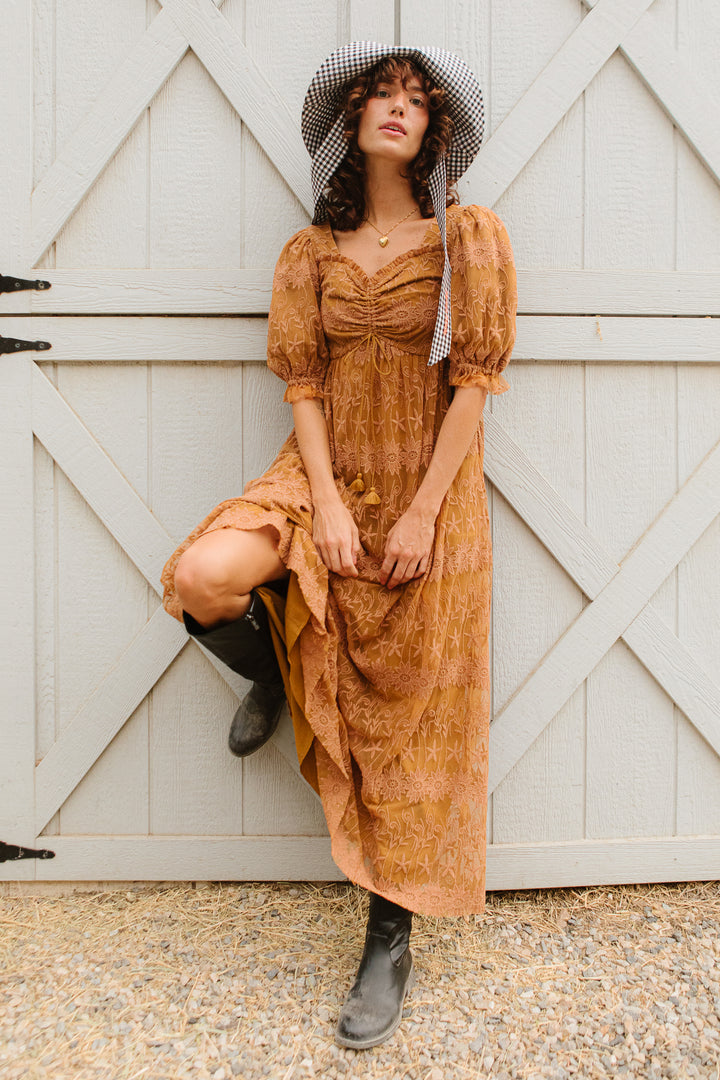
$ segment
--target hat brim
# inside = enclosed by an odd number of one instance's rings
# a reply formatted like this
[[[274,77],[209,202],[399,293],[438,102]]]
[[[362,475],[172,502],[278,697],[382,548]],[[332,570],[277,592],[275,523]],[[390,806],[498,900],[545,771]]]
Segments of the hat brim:
[[[317,156],[339,118],[339,111],[348,83],[378,61],[388,57],[408,59],[429,75],[446,93],[448,107],[453,123],[453,140],[446,156],[447,183],[453,184],[462,176],[474,159],[481,145],[484,129],[484,115],[482,91],[475,75],[459,56],[436,47],[391,46],[373,42],[352,42],[332,52],[317,71],[308,88],[302,109],[301,124],[302,137],[314,164]]]

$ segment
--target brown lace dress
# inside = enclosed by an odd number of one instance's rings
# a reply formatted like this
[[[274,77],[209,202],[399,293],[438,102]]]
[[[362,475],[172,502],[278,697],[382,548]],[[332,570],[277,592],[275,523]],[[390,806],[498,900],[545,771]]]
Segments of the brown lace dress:
[[[449,359],[431,368],[427,363],[436,314],[443,257],[438,226],[432,221],[421,245],[396,257],[371,277],[337,249],[329,224],[304,228],[287,241],[276,266],[269,319],[268,364],[287,383],[286,402],[314,396],[323,400],[338,491],[357,523],[363,548],[356,580],[328,573],[312,541],[312,498],[294,432],[264,475],[213,509],[170,558],[163,571],[165,609],[181,621],[183,613],[173,585],[178,557],[200,534],[223,527],[251,529],[270,524],[278,531],[280,556],[291,572],[286,604],[263,589],[273,622],[292,713],[301,771],[321,796],[336,864],[353,881],[414,911],[442,917],[484,911],[489,711],[488,635],[491,594],[491,546],[483,466],[483,423],[444,500],[437,521],[432,556],[425,576],[389,590],[378,582],[387,532],[411,501],[427,467],[454,386],[477,385],[496,395],[509,388],[501,374],[514,344],[517,295],[512,251],[504,225],[489,208],[450,206],[447,221],[452,278],[453,347]]]

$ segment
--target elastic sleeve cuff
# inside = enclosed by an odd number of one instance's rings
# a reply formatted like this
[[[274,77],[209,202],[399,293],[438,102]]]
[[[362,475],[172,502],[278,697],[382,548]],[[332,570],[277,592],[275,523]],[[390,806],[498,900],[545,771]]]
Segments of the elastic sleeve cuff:
[[[323,399],[323,389],[308,383],[298,384],[288,385],[283,398],[285,402],[291,403],[302,400],[317,398]]]
[[[484,372],[474,364],[458,362],[451,363],[448,382],[452,386],[476,386],[486,389],[490,394],[499,395],[510,389],[510,385],[500,373],[492,374]]]

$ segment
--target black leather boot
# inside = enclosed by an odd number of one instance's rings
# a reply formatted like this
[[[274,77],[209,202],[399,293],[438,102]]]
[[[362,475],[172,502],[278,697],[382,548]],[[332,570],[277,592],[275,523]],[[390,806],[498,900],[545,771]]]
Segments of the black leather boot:
[[[250,607],[242,618],[211,629],[204,628],[188,613],[183,610],[183,619],[187,630],[233,671],[253,681],[253,685],[242,701],[232,721],[228,742],[231,752],[237,756],[248,756],[267,742],[276,729],[285,699],[284,687],[272,641],[266,609],[260,597],[253,590]]]
[[[364,949],[356,979],[341,1011],[336,1030],[336,1041],[339,1045],[359,1049],[366,1049],[381,1043],[395,1031],[401,1020],[406,991],[413,985],[415,979],[409,942],[413,912],[371,892],[369,916]]]

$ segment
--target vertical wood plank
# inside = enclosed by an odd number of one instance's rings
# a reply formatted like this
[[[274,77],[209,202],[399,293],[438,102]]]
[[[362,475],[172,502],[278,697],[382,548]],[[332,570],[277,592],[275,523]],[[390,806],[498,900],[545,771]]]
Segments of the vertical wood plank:
[[[709,674],[717,681],[720,664],[720,627],[717,616],[720,605],[720,517],[703,534],[678,566],[678,635]],[[720,759],[677,709],[678,715],[678,793],[677,830],[679,834],[720,833]],[[678,411],[679,439],[679,483],[683,482],[701,459],[720,440],[720,388],[717,368],[703,370],[698,367],[690,366],[680,370]]]
[[[242,211],[244,196],[243,186],[239,179],[242,174],[241,121],[196,56],[189,51],[156,97],[149,110],[152,136],[148,250],[149,266],[157,267],[233,267],[238,265],[243,229]],[[227,16],[229,7],[226,1],[222,15]]]
[[[590,838],[673,834],[675,822],[676,740],[673,703],[623,642],[618,641],[588,678],[588,779],[587,834]],[[613,365],[594,365],[587,377],[587,523],[613,557],[620,562],[676,491],[675,371],[670,366],[624,365],[621,379]],[[674,574],[651,599],[659,614],[675,629]]]
[[[585,176],[587,206],[585,228],[586,269],[619,266],[628,268],[666,270],[674,268],[675,243],[675,149],[672,123],[621,56],[615,53],[585,91],[586,111],[585,137],[586,141]]]
[[[293,416],[291,406],[283,402],[285,384],[267,368],[266,364],[247,363],[242,366],[243,392],[243,415],[242,420],[243,442],[243,485],[262,474],[271,463],[293,427]]]
[[[34,60],[33,87],[34,108],[33,115],[33,189],[53,163],[56,152],[55,111],[55,0],[33,0],[33,38]],[[54,245],[51,246],[36,264],[37,268],[54,268]]]
[[[27,354],[2,356],[0,367],[0,560],[3,577],[3,613],[0,622],[0,837],[6,842],[32,846],[34,839],[34,735],[35,697],[33,593],[34,583],[33,523],[33,442],[31,424],[31,360]],[[23,866],[18,875],[0,867],[1,876],[26,878],[33,877],[33,866]],[[11,319],[7,336],[20,336],[21,328]]]
[[[404,40],[395,42],[396,5],[395,0],[348,0],[344,26],[339,27],[342,38],[337,44],[353,41],[375,41],[387,44],[407,44]]]
[[[238,699],[191,641],[153,690],[149,751],[151,833],[236,835],[242,831],[242,765],[227,749],[227,736]],[[242,494],[242,368],[238,365],[183,365],[159,364],[152,371],[150,440],[152,465],[151,508],[179,542],[221,501]],[[237,676],[233,682],[240,693],[245,683]]]
[[[148,132],[146,116],[124,142],[72,217],[58,235],[55,244],[56,267],[127,266],[144,267],[146,263],[146,227]],[[56,0],[55,95],[56,147],[62,147],[84,114],[104,90],[108,75],[127,55],[146,30],[146,0],[126,0],[121,4],[96,4],[89,7],[80,0]]]
[[[494,583],[493,588],[493,702],[496,713],[583,609],[583,595],[514,511],[496,491],[493,506]],[[585,734],[584,689],[579,688],[493,794],[493,843],[580,838],[584,833],[584,781]],[[498,398],[493,413],[578,515],[584,511],[584,435],[583,406],[584,374],[581,364],[550,367],[519,366],[510,372],[512,390]]]
[[[677,238],[677,269],[714,269],[718,267],[720,256],[720,186],[688,146],[680,132],[676,132],[678,157],[677,182],[678,215]],[[708,115],[716,115],[720,109],[720,71],[715,54],[709,43],[718,41],[720,33],[720,7],[716,4],[708,4],[702,0],[678,0],[678,51],[682,59],[703,82],[707,101]]]
[[[5,841],[22,845],[34,843],[34,722],[35,718],[33,585],[34,565],[33,538],[33,442],[31,422],[31,353],[0,356],[0,564],[3,576],[3,614],[0,620],[0,837]],[[32,177],[32,8],[23,0],[11,0],[0,6],[0,98],[4,103],[5,138],[0,141],[0,175],[3,179],[3,227],[0,231],[0,263],[5,273],[25,273],[29,231],[29,211]],[[30,879],[36,870],[31,860],[29,865],[0,864],[0,877]],[[29,321],[17,318],[2,320],[2,335],[24,337]]]
[[[257,63],[282,85],[282,92],[298,128],[305,92],[315,72],[325,57],[339,44],[336,5],[325,0],[305,0],[302,6],[247,4],[244,42]],[[243,235],[241,254],[243,267],[273,266],[284,244],[295,232],[309,224],[308,214],[247,128],[243,126],[243,160],[241,172]],[[307,155],[308,177],[310,172],[310,159]]]
[[[248,834],[288,834],[323,835],[327,832],[322,807],[305,781],[294,773],[278,751],[271,745],[243,761],[243,833]],[[292,411],[290,406],[282,403],[283,383],[262,364],[248,364],[243,366],[243,444],[244,482],[261,475],[270,463],[292,426]]]
[[[505,223],[513,243],[516,262],[524,267],[581,267],[583,255],[583,180],[584,106],[582,96],[570,109],[493,208]],[[528,4],[523,14],[523,31],[518,33],[518,9],[500,0],[492,0],[490,86],[482,88],[488,97],[485,143],[582,20],[580,6],[571,0],[555,0],[551,19],[546,5]],[[468,172],[472,186],[473,169]]]
[[[678,635],[692,650],[695,656],[715,679],[720,668],[720,626],[716,615],[720,607],[720,518],[703,535],[678,566]],[[678,134],[678,178],[677,269],[701,268],[711,270],[720,269],[720,187]],[[677,833],[720,832],[720,760],[680,713],[678,727],[678,794]],[[720,387],[717,368],[704,369],[680,365],[678,371],[678,479],[681,484],[697,463],[720,438]],[[708,42],[717,41],[720,33],[720,7],[695,0],[678,0],[678,52],[703,80],[710,108],[720,108],[720,72]]]
[[[672,124],[623,58],[615,53],[586,90],[586,184],[585,267],[621,265],[638,269],[673,269],[675,253],[675,150]],[[623,365],[622,373],[612,366],[588,365],[585,409],[587,418],[587,523],[620,561],[677,489],[676,373],[669,367],[661,369],[649,365]],[[676,803],[676,726],[673,704],[623,643],[618,641],[588,678],[588,782],[587,837],[673,833]],[[676,617],[674,573],[653,598],[653,604],[674,629]],[[674,0],[654,10],[668,35],[674,32]]]
[[[340,44],[339,7],[324,0],[308,0],[298,9],[284,5],[248,5],[246,12],[246,44],[257,63],[270,72],[282,72],[282,91],[298,126],[307,85],[325,56]],[[248,130],[244,128],[244,227],[243,266],[273,266],[288,237],[308,224],[308,215]],[[243,833],[325,833],[324,816],[312,793],[274,747],[269,747],[243,761]],[[243,409],[242,428],[243,484],[262,474],[274,457],[292,425],[291,407],[282,403],[283,383],[265,368],[265,356],[243,358],[259,361],[243,367]]]
[[[16,272],[25,277],[28,243],[29,215],[29,199],[32,181],[32,114],[33,98],[32,10],[25,0],[9,0],[0,6],[0,87],[3,97],[3,122],[4,136],[0,142],[0,172],[3,188],[3,217],[0,233],[0,262],[4,274]]]
[[[57,699],[58,734],[63,730],[146,622],[149,586],[136,567],[61,472],[57,479],[57,616],[56,651],[58,672]],[[147,375],[144,365],[67,365],[58,366],[58,389],[142,498],[147,499],[148,448]],[[148,702],[143,702],[61,807],[60,824],[63,834],[145,833],[148,820]]]
[[[56,537],[56,506],[55,463],[38,439],[34,439],[34,528],[35,572],[34,576],[36,717],[35,722],[36,760],[40,761],[52,746],[57,734],[56,705],[57,695],[56,634],[57,564]],[[42,831],[43,835],[53,835],[59,831],[59,815],[55,815]],[[50,377],[54,378],[53,372],[46,372]],[[54,369],[55,365],[46,365]]]
[[[35,628],[36,708],[35,731],[37,760],[41,760],[53,743],[56,733],[56,588],[56,518],[55,463],[40,442],[35,440],[34,465]],[[55,39],[55,0],[33,0],[33,46],[34,62],[33,85],[33,188],[52,164],[56,151],[55,98]],[[36,265],[37,270],[55,267],[55,247],[53,243]],[[44,837],[59,832],[59,815],[55,815],[43,830]],[[46,362],[44,369],[46,376],[57,385],[56,364]]]

